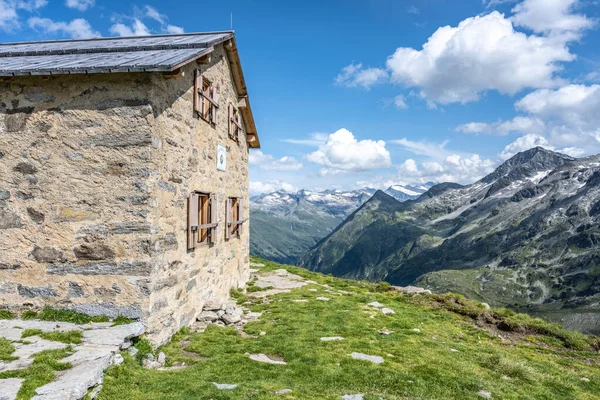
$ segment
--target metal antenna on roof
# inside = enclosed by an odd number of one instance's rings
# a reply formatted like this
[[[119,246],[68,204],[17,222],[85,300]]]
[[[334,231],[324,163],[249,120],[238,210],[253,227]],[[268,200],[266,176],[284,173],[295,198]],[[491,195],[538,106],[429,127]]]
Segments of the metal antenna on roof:
[[[230,30],[233,30],[233,14],[231,11],[230,18]]]

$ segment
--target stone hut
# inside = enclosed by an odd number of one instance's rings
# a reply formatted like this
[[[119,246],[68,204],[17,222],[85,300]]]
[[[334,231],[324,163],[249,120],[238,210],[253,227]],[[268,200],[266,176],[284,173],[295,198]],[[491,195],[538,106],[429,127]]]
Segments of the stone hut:
[[[194,321],[206,301],[227,299],[231,289],[243,287],[249,276],[248,181],[248,150],[260,146],[233,32],[220,32],[126,38],[115,38],[0,44],[0,305],[10,308],[38,308],[49,305],[94,315],[124,316],[143,320],[149,337],[156,345],[165,342],[173,333]]]

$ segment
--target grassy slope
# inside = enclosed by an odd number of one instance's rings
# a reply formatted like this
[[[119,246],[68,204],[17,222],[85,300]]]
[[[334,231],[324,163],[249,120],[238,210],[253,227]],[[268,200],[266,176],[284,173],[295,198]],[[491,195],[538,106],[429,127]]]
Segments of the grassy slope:
[[[255,337],[243,338],[234,329],[211,326],[204,334],[182,331],[161,349],[167,354],[168,362],[183,361],[191,367],[175,371],[146,370],[127,354],[125,364],[110,368],[100,399],[279,399],[283,397],[272,392],[286,388],[294,390],[286,398],[307,399],[339,399],[343,394],[365,393],[369,399],[475,399],[480,390],[490,391],[495,399],[556,399],[600,399],[600,371],[597,351],[590,345],[595,339],[568,332],[559,327],[526,316],[486,311],[475,303],[453,296],[412,296],[389,292],[377,292],[378,285],[334,278],[287,266],[290,272],[330,285],[331,290],[314,285],[275,296],[266,304],[253,299],[252,310],[265,312],[260,320],[246,325],[245,332]],[[504,322],[513,332],[502,332],[504,339],[476,327],[473,318],[500,318],[505,315]],[[260,353],[283,356],[289,365],[269,365],[251,361],[244,353]],[[352,351],[385,357],[385,362],[380,365],[354,360],[348,356]],[[388,316],[364,306],[372,301],[378,301],[395,310],[396,315]],[[211,382],[240,384],[236,390],[218,391]],[[340,335],[346,339],[340,342],[321,342],[319,337]],[[278,264],[266,262],[265,271],[281,268]],[[388,337],[377,332],[383,329],[396,331]],[[329,302],[315,301],[319,295],[331,298]],[[294,303],[292,299],[309,299],[308,303]],[[339,294],[340,289],[354,294]]]

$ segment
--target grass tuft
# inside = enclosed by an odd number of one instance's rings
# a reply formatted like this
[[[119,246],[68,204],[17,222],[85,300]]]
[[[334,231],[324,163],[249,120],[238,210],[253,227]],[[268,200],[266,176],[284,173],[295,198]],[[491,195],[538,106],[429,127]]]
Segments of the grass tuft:
[[[112,326],[124,325],[129,324],[135,322],[135,320],[121,315],[120,315],[111,322],[113,322]]]
[[[56,331],[48,332],[44,332],[39,329],[25,329],[22,334],[22,338],[25,338],[33,336],[38,336],[46,340],[55,341],[68,344],[81,344],[82,342],[83,335],[81,331],[76,330],[64,332]]]
[[[109,318],[105,316],[95,316],[93,317],[86,314],[79,313],[71,310],[53,308],[48,306],[46,306],[37,314],[37,318],[41,320],[50,321],[56,321],[69,322],[77,324],[86,324],[92,322],[110,322]]]
[[[12,354],[15,350],[15,348],[11,342],[5,338],[4,337],[0,337],[0,361],[8,362],[17,359],[17,357],[12,356]]]
[[[1,309],[0,312],[0,320],[8,320],[13,319],[15,318],[15,314],[5,309]]]
[[[35,396],[35,389],[48,383],[55,379],[56,371],[62,371],[72,368],[71,364],[58,361],[72,354],[72,349],[68,347],[64,349],[42,351],[34,355],[34,362],[28,369],[0,372],[0,379],[13,378],[22,378],[24,381],[17,395],[17,400],[26,400]]]

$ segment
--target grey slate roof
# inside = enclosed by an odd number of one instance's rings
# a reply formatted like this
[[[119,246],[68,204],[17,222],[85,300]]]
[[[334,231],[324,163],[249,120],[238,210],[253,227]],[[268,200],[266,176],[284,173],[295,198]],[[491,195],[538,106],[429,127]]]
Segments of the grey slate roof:
[[[175,35],[161,35],[142,37],[108,38],[0,44],[0,76],[73,74],[127,72],[169,72],[212,51],[213,46],[233,37],[233,32],[215,32],[213,33],[198,33]]]

